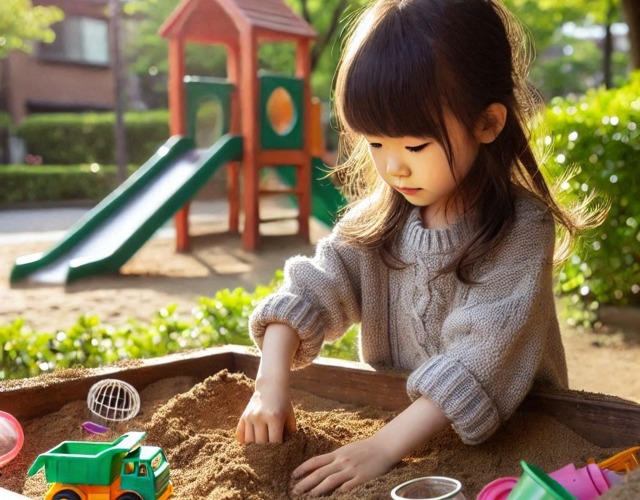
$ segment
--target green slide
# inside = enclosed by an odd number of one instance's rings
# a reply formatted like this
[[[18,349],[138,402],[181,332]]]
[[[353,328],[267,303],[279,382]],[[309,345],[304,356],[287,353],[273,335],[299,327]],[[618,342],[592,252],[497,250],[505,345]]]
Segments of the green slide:
[[[172,137],[143,165],[120,186],[73,226],[61,241],[47,252],[23,256],[17,259],[9,279],[13,282],[28,278],[33,281],[44,283],[65,283],[85,276],[116,271],[164,224],[193,197],[219,167],[230,161],[240,160],[242,155],[242,137],[225,135],[209,148],[204,150],[196,149],[192,139],[181,137]]]

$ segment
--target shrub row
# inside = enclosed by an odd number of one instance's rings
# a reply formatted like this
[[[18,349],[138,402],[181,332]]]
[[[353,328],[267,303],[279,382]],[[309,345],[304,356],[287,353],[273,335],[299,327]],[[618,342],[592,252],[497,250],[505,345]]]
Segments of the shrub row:
[[[84,165],[64,166],[46,166],[24,165],[0,166],[0,204],[5,204],[76,200],[85,200],[96,201],[103,198],[112,191],[117,184],[117,169],[113,166]]]
[[[201,297],[186,320],[180,316],[175,305],[171,305],[158,311],[149,322],[130,320],[118,327],[102,323],[98,317],[88,315],[80,317],[76,323],[65,330],[43,332],[34,330],[20,318],[9,324],[0,325],[0,379],[21,378],[33,376],[59,368],[77,367],[95,367],[125,359],[149,358],[187,350],[228,344],[253,345],[248,333],[248,317],[260,299],[272,292],[282,279],[282,273],[278,271],[269,285],[259,286],[251,293],[241,288],[221,290],[212,297]],[[354,327],[342,340],[324,346],[322,355],[353,360],[357,359],[356,329]]]
[[[25,142],[28,155],[41,157],[44,164],[51,165],[55,164],[68,165],[87,163],[115,164],[115,136],[114,131],[115,115],[111,111],[102,113],[67,113],[33,114],[25,118],[17,128],[17,133]],[[166,110],[125,113],[124,119],[125,123],[129,163],[140,164],[147,160],[169,137],[169,116]]]
[[[571,297],[574,303],[582,302],[592,311],[602,304],[640,306],[640,198],[637,194],[640,189],[640,74],[635,74],[627,86],[611,90],[601,89],[589,91],[584,96],[552,100],[548,109],[545,143],[553,146],[553,155],[547,163],[553,174],[560,175],[574,168],[576,174],[561,186],[561,193],[570,202],[576,202],[592,190],[611,204],[605,223],[585,236],[581,247],[562,268],[559,274],[558,291]]]

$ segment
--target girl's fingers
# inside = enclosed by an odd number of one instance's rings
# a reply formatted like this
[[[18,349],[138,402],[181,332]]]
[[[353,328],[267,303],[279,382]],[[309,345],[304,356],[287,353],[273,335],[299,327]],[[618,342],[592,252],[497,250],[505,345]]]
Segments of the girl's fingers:
[[[283,441],[283,437],[284,427],[282,422],[271,422],[268,426],[268,442],[273,443],[280,443]]]
[[[260,422],[253,425],[254,439],[255,443],[261,444],[269,442],[269,430],[268,425],[264,422]]]
[[[255,441],[254,426],[249,421],[245,426],[244,441],[242,442],[247,443],[251,443]]]
[[[343,483],[351,478],[348,471],[343,470],[337,465],[332,463],[319,468],[302,479],[293,487],[293,494],[301,494],[307,492],[316,495],[322,495],[330,492],[341,486]]]
[[[236,439],[241,443],[245,443],[245,422],[244,418],[241,418],[237,426],[236,431]]]
[[[342,489],[342,486],[348,483],[350,479],[352,479],[348,471],[342,470],[326,477],[322,482],[312,489],[310,493],[314,496],[321,496],[332,492],[337,489]]]
[[[294,470],[292,474],[293,478],[296,480],[303,477],[317,469],[324,466],[329,464],[334,459],[331,453],[328,454],[316,456],[306,461]]]
[[[296,421],[294,413],[290,413],[285,421],[285,429],[287,433],[292,434],[296,432],[297,428]]]

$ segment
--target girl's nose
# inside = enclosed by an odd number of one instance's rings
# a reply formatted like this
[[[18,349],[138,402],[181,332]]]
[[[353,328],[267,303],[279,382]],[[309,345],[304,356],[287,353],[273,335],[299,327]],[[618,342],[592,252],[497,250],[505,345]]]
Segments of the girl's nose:
[[[404,177],[409,176],[410,172],[408,168],[404,163],[400,157],[394,155],[390,155],[387,159],[387,173],[394,177]]]

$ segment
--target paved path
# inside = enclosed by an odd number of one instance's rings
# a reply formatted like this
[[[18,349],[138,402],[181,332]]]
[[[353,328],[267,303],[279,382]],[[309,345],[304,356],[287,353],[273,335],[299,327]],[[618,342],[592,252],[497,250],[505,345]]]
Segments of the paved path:
[[[39,208],[0,210],[0,245],[42,242],[54,242],[60,240],[68,230],[89,211],[91,207],[48,207]],[[211,201],[193,200],[190,211],[190,221],[195,224],[202,223],[223,223],[227,221],[228,213],[226,200],[221,199]],[[175,232],[170,220],[157,232],[154,238],[175,238]]]

